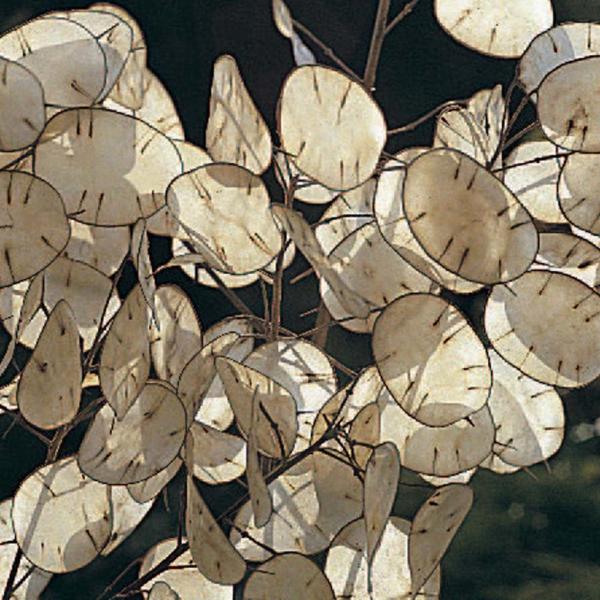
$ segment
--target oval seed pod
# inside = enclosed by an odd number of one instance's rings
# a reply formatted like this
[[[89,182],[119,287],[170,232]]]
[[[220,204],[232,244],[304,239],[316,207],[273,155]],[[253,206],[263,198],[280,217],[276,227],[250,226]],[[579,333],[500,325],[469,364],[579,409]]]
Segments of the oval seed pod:
[[[0,152],[11,152],[23,149],[32,144],[40,134],[44,127],[46,117],[45,113],[44,92],[40,82],[34,74],[21,64],[4,58],[0,58],[0,79],[2,83],[0,90]]]
[[[264,120],[255,105],[245,85],[236,62],[232,56],[222,55],[214,63],[213,76],[210,99],[209,114],[206,131],[206,147],[214,161],[234,163],[246,168],[258,175],[267,169],[271,161],[272,149],[270,132]]]
[[[60,301],[51,312],[28,362],[20,376],[17,391],[17,400],[20,412],[27,421],[42,429],[55,429],[71,421],[78,412],[81,398],[82,367],[79,335],[73,313],[65,301]]]
[[[592,56],[569,62],[559,66],[545,77],[539,88],[537,106],[538,116],[543,132],[550,141],[564,149],[577,152],[600,152],[600,128],[598,121],[600,114],[596,101],[598,82],[598,71],[600,64],[600,56]]]
[[[600,295],[583,283],[563,273],[532,270],[517,280],[504,286],[495,286],[488,300],[485,311],[485,329],[493,348],[508,362],[533,379],[551,385],[571,388],[584,386],[600,375],[600,365],[595,358],[600,350]]]
[[[571,22],[573,23],[563,23],[545,31],[534,39],[523,54],[519,63],[518,73],[520,82],[526,93],[530,94],[537,89],[547,74],[559,66],[577,59],[600,54],[600,25],[595,23]]]
[[[72,218],[91,225],[114,226],[133,224],[140,218],[147,218],[164,206],[167,186],[182,170],[182,162],[179,153],[171,140],[149,124],[137,118],[102,108],[64,110],[49,120],[43,134],[48,140],[36,147],[34,159],[35,172],[52,183],[63,196],[67,211]]]
[[[597,174],[597,170],[600,166],[600,161],[594,153],[589,155],[576,153],[571,155],[567,158],[561,171],[558,186],[558,201],[564,218],[578,228],[586,231],[596,236],[600,236],[600,180]],[[596,240],[600,241],[600,237],[596,237]]]
[[[562,444],[565,432],[565,414],[562,400],[556,391],[550,386],[534,381],[506,362],[495,351],[490,351],[491,364],[494,380],[489,406],[496,429],[494,452],[503,462],[518,467],[527,467],[546,460],[558,451]]]
[[[554,17],[551,0],[513,0],[509,3],[492,0],[435,0],[435,16],[442,27],[458,42],[478,52],[496,57],[507,58],[519,58],[534,37],[553,25]]]
[[[45,181],[28,173],[16,171],[1,171],[0,179],[0,287],[5,287],[32,277],[53,262],[66,246],[70,235],[70,230],[61,195]]]
[[[398,404],[409,414],[426,425],[435,426],[448,425],[468,416],[483,407],[487,401],[491,385],[491,376],[487,354],[483,345],[465,318],[450,304],[439,297],[428,294],[409,294],[394,301],[382,312],[374,327],[372,344],[375,361],[384,383]]]
[[[301,171],[328,188],[336,190],[347,190],[363,183],[373,174],[387,137],[387,128],[382,112],[364,88],[346,75],[331,68],[318,65],[306,65],[293,70],[284,83],[278,106],[278,129],[285,151],[292,155],[294,163]],[[356,128],[356,118],[360,118],[361,126]]]
[[[212,600],[233,600],[233,586],[214,583],[201,574],[195,564],[189,549],[171,563],[177,568],[164,571],[142,586],[142,590],[149,591],[159,582],[165,583],[176,592],[181,600],[197,600],[198,596],[208,598]],[[173,551],[178,544],[177,538],[169,538],[158,543],[147,552],[140,567],[139,576],[143,576],[155,567]]]
[[[347,525],[336,537],[329,548],[324,569],[325,575],[329,578],[337,598],[351,600],[362,600],[369,597],[385,599],[400,598],[404,599],[410,597],[412,583],[408,560],[408,542],[411,522],[392,516],[387,522],[378,548],[370,565],[367,556],[367,543],[364,520],[359,519]],[[440,568],[439,565],[416,596],[420,599],[438,600],[440,590]]]
[[[160,382],[149,382],[143,388],[135,401],[119,421],[109,405],[104,406],[96,415],[81,444],[78,455],[78,461],[82,471],[97,481],[113,485],[121,485],[140,482],[157,474],[175,460],[184,442],[186,431],[186,414],[183,406],[176,394]]]
[[[14,498],[12,510],[12,519],[17,543],[27,558],[35,565],[49,572],[62,573],[73,571],[88,564],[97,557],[109,539],[112,528],[112,517],[109,487],[90,479],[80,471],[75,457],[68,457],[40,468],[24,480]]]
[[[270,201],[267,189],[261,179],[245,168],[227,163],[212,163],[183,174],[172,181],[167,192],[168,209],[185,230],[190,240],[209,266],[234,275],[247,274],[260,269],[269,264],[281,249],[281,235],[269,210]]]
[[[89,29],[80,24],[58,16],[42,16],[26,23],[0,37],[0,55],[8,59],[19,62],[33,73],[42,84],[46,103],[61,107],[90,106],[99,100],[105,87],[108,72],[105,54],[100,43]]]
[[[334,593],[327,578],[314,562],[301,554],[293,553],[282,553],[261,564],[251,575],[245,585],[243,595],[243,600],[293,600],[297,598],[302,598],[306,600],[335,600]]]
[[[418,242],[431,258],[453,273],[476,283],[491,284],[512,280],[526,271],[533,261],[538,248],[538,235],[530,216],[517,199],[499,180],[471,158],[456,151],[440,149],[428,152],[419,156],[411,162],[407,170],[403,193],[403,206],[407,221]]]
[[[411,525],[408,544],[408,559],[412,581],[411,598],[416,598],[419,589],[429,580],[448,548],[471,508],[473,501],[473,492],[468,486],[457,484],[452,484],[438,489],[419,509]]]

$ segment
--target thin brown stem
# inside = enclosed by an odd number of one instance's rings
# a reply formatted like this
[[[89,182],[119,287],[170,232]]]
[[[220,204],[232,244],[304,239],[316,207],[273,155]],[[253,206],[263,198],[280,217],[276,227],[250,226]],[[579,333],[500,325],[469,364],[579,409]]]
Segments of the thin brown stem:
[[[313,32],[300,22],[294,19],[293,22],[294,28],[304,34],[311,41],[330,59],[347,74],[352,78],[360,82],[360,77],[341,59],[338,57],[332,49],[320,40]]]
[[[11,411],[0,406],[0,415],[3,414],[11,418],[15,424],[20,426],[34,436],[40,441],[47,446],[50,444],[50,440],[40,432],[32,426],[22,417],[20,413]]]
[[[3,593],[2,600],[10,600],[12,594],[13,588],[19,567],[21,559],[23,555],[21,548],[19,546],[15,555],[4,589]]]
[[[505,165],[492,170],[493,173],[502,172],[519,167],[525,166],[531,164],[543,162],[549,160],[555,159],[566,158],[573,154],[572,152],[564,152],[550,155],[546,155],[538,157],[525,161],[509,165]]]
[[[407,3],[397,15],[389,22],[385,28],[384,35],[386,36],[403,20],[411,14],[420,0],[412,0]]]
[[[464,106],[467,100],[450,100],[452,101],[447,101],[434,108],[415,120],[403,126],[388,130],[388,136],[411,131],[415,129],[422,124],[423,124],[443,110],[448,108]]]
[[[368,57],[363,80],[365,86],[369,91],[373,91],[376,79],[376,76],[384,40],[391,0],[379,0],[371,41]]]
[[[538,120],[536,120],[525,127],[515,134],[505,142],[504,148],[506,149],[510,147],[529,133],[537,128],[540,124]]]
[[[227,287],[217,273],[210,267],[206,265],[201,266],[216,284],[219,289],[241,313],[253,317],[255,316],[251,309],[243,302],[240,297]]]

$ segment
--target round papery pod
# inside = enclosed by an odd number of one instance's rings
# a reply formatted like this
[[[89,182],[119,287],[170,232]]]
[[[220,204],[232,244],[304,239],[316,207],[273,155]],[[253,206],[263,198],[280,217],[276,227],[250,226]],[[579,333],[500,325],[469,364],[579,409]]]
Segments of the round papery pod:
[[[142,108],[144,89],[144,71],[146,66],[147,50],[143,33],[138,23],[128,12],[118,5],[104,2],[91,4],[90,9],[112,13],[120,18],[130,26],[133,35],[132,47],[122,71],[110,92],[109,96],[118,103],[133,110]]]
[[[384,383],[396,401],[407,413],[423,423],[432,426],[445,426],[466,417],[482,408],[487,401],[492,381],[488,357],[483,345],[468,322],[456,308],[443,299],[433,295],[420,293],[406,295],[389,304],[376,321],[373,331],[372,345],[375,362]]]
[[[485,406],[476,412],[463,419],[445,427],[431,427],[423,424],[410,417],[393,399],[385,388],[378,399],[381,415],[381,425],[380,442],[391,441],[398,447],[402,466],[418,473],[438,477],[449,477],[475,467],[488,457],[492,451],[495,433],[494,424],[489,408]]]
[[[243,558],[230,542],[209,509],[196,487],[192,477],[188,475],[187,482],[186,523],[186,531],[189,541],[190,551],[198,569],[204,576],[216,583],[230,585],[237,583],[242,579],[246,571],[246,564]]]
[[[315,234],[324,252],[328,254],[349,235],[363,225],[373,221],[373,200],[377,183],[375,179],[370,179],[359,187],[339,195],[323,214],[315,229]]]
[[[107,556],[119,546],[138,526],[153,506],[154,501],[152,499],[144,503],[138,503],[130,494],[126,486],[110,486],[110,497],[113,518],[112,529],[108,542],[101,552],[101,556]]]
[[[423,474],[419,474],[422,479],[427,482],[436,487],[444,486],[453,483],[468,484],[477,471],[477,467],[472,468],[452,476],[446,477],[439,477]]]
[[[376,193],[374,199],[374,214],[382,236],[402,258],[434,282],[457,293],[473,293],[482,288],[482,284],[471,282],[464,279],[447,270],[429,257],[416,239],[405,217],[402,198],[406,173],[406,165],[419,156],[429,151],[429,148],[412,148],[398,153],[395,158],[388,161],[378,181]]]
[[[229,55],[222,55],[214,63],[209,109],[209,115],[205,133],[207,149],[216,162],[230,162],[246,168],[259,175],[267,169],[271,161],[272,149],[270,131],[253,101],[244,83],[235,59]]]
[[[155,475],[140,482],[126,485],[127,489],[132,498],[139,504],[144,504],[155,498],[177,474],[183,462],[180,458],[175,458],[168,466]]]
[[[290,455],[296,441],[298,426],[296,403],[291,393],[273,379],[252,368],[225,357],[218,357],[215,362],[217,371],[223,383],[227,397],[235,415],[238,428],[246,438],[251,427],[253,427],[257,448],[261,453],[271,457],[280,459]],[[252,423],[252,402],[257,402],[259,407],[256,421]]]
[[[527,142],[516,147],[505,161],[504,183],[513,193],[534,218],[549,223],[565,223],[566,220],[560,209],[556,191],[560,172],[565,159],[558,157],[552,159],[533,162],[540,158],[552,156],[558,153],[558,149],[552,142],[544,140]]]
[[[0,587],[4,590],[19,548],[14,538],[14,533],[11,516],[12,504],[12,497],[0,502]],[[52,578],[52,574],[34,567],[25,557],[21,557],[16,573],[15,582],[23,581],[21,585],[11,595],[11,600],[34,600],[40,596]]]
[[[269,210],[270,199],[263,182],[249,171],[236,165],[224,163],[212,163],[186,173],[172,181],[167,192],[167,200],[170,211],[185,229],[198,252],[202,254],[210,266],[232,274],[243,274],[252,272],[268,265],[281,249],[282,237]]]
[[[160,382],[148,382],[143,388],[135,401],[122,418],[118,420],[110,406],[106,405],[98,412],[88,429],[79,449],[78,462],[83,472],[97,481],[113,485],[121,485],[139,482],[154,476],[176,459],[185,439],[186,427],[186,415],[183,405],[175,393]]]
[[[315,562],[300,554],[294,553],[282,553],[261,564],[250,576],[244,587],[243,600],[296,600],[300,598],[307,600],[335,600],[334,592],[329,581]]]
[[[150,336],[150,346],[153,364],[159,378],[176,386],[178,382],[182,371],[189,361],[202,347],[202,335],[200,322],[191,301],[182,289],[174,285],[162,285],[156,290],[155,299],[156,313],[155,311],[156,323],[151,323]]]
[[[88,29],[78,23],[59,17],[46,16],[32,20],[14,29],[0,37],[0,55],[7,59],[16,61],[30,70],[39,80],[44,90],[45,102],[50,105],[66,107],[73,106],[89,106],[98,101],[102,95],[106,82],[108,71],[105,54],[100,43]]]
[[[492,0],[436,0],[434,6],[435,15],[442,28],[458,42],[480,53],[495,57],[506,58],[519,58],[534,37],[552,26],[555,20],[551,0],[513,0],[509,3]]]
[[[64,252],[65,257],[88,264],[108,276],[112,275],[116,272],[128,253],[130,244],[130,236],[128,227],[95,227],[70,219],[71,236]]]
[[[133,403],[145,384],[150,371],[150,349],[148,331],[150,323],[148,309],[139,284],[127,296],[113,320],[104,342],[100,360],[99,374],[102,390],[107,400],[119,419],[123,418],[128,409]]]
[[[577,59],[559,66],[548,74],[541,83],[538,92],[537,113],[544,135],[552,142],[563,149],[576,152],[600,152],[600,110],[597,105],[597,74],[600,67],[600,56],[592,56],[587,58]]]
[[[32,277],[50,264],[64,249],[69,239],[70,230],[61,195],[45,181],[31,174],[17,171],[2,171],[0,177],[0,287],[5,287]]]
[[[0,90],[0,151],[9,152],[24,149],[35,141],[45,126],[45,113],[44,92],[40,82],[36,76],[22,64],[0,57],[0,79],[2,83]]]
[[[468,486],[457,484],[451,484],[438,489],[419,509],[411,525],[408,542],[408,561],[412,581],[411,586],[411,598],[415,598],[417,591],[430,579],[471,508],[473,501],[473,492]]]
[[[293,474],[288,471],[267,485],[273,502],[273,512],[269,521],[263,528],[255,526],[251,502],[245,503],[236,516],[230,538],[245,559],[251,561],[265,561],[272,555],[253,540],[271,547],[276,552],[298,552],[308,555],[323,551],[342,527],[359,516],[362,510],[362,487],[350,468],[335,460],[323,455],[328,462],[321,465],[321,475],[315,475],[313,455],[302,460],[298,465],[298,472]],[[327,482],[327,476],[333,481]]]
[[[323,351],[315,345],[302,339],[274,341],[264,344],[253,351],[243,360],[244,364],[268,377],[288,391],[295,401],[298,424],[297,438],[293,448],[293,454],[301,451],[309,446],[312,426],[318,412],[336,390],[337,386],[337,379],[330,361]]]
[[[313,456],[314,482],[315,488],[320,507],[319,514],[319,523],[325,523],[332,535],[330,539],[344,526],[363,512],[363,483],[353,467],[348,466],[329,454],[317,453]],[[367,416],[374,421],[379,421],[379,411],[369,405],[363,411],[367,410]],[[379,435],[370,438],[369,442],[373,445],[379,444]],[[375,427],[371,427],[367,434],[371,434]],[[379,427],[378,423],[375,433],[379,434]],[[361,416],[359,412],[354,422]],[[364,428],[361,433],[365,433]]]
[[[353,293],[362,297],[367,304],[381,309],[397,298],[409,293],[422,292],[433,292],[439,289],[430,279],[417,270],[400,256],[385,242],[376,224],[372,222],[361,226],[350,234],[331,251],[329,258],[342,280]],[[340,323],[342,327],[358,333],[369,333],[378,315],[372,311],[367,320],[359,319],[352,319],[352,315],[342,307],[325,280],[321,278],[320,283],[321,297],[332,318]]]
[[[49,430],[55,429],[70,422],[76,415],[80,406],[82,373],[80,342],[74,315],[68,304],[64,300],[58,302],[50,314],[31,355],[20,375],[17,392],[18,409],[24,419],[40,429]]]
[[[109,98],[103,102],[103,106],[108,109],[137,118],[151,125],[172,140],[183,140],[185,136],[184,130],[174,103],[168,91],[156,74],[146,68],[143,72],[143,98],[141,108],[134,111]]]
[[[575,23],[563,23],[542,33],[535,38],[523,54],[520,61],[518,71],[519,80],[526,93],[530,94],[536,90],[546,75],[559,66],[577,59],[600,54],[600,25],[596,23],[582,22]]]
[[[319,65],[306,65],[293,70],[288,76],[283,86],[278,104],[278,130],[284,150],[291,155],[299,170],[331,190],[348,190],[365,182],[374,172],[387,138],[387,126],[381,110],[362,86],[344,74],[331,68]]]
[[[143,585],[141,589],[148,592],[158,582],[164,582],[177,594],[181,600],[198,600],[198,598],[204,598],[212,600],[234,600],[234,587],[230,585],[222,585],[212,582],[202,575],[195,565],[189,549],[171,563],[176,569],[167,569]],[[177,538],[169,538],[158,543],[147,552],[140,567],[139,577],[143,576],[160,563],[178,546]]]
[[[292,178],[297,177],[298,181],[294,189],[294,199],[310,204],[326,204],[332,201],[340,192],[328,189],[317,182],[307,178],[307,176],[300,172],[289,157],[283,152],[276,152],[275,157],[275,174],[278,181],[283,190],[288,190]]]
[[[17,543],[28,560],[38,567],[53,573],[63,573],[76,570],[86,565],[96,558],[108,541],[112,527],[112,517],[109,488],[88,478],[80,471],[75,457],[69,457],[40,468],[23,481],[14,498],[12,510],[12,519]]]
[[[337,598],[346,600],[361,600],[372,597],[378,600],[408,600],[411,596],[411,577],[408,562],[408,539],[410,528],[410,522],[392,515],[387,522],[378,548],[369,569],[364,519],[360,519],[348,524],[334,539],[329,549],[324,569],[325,574],[330,581]],[[440,570],[438,566],[424,586],[416,593],[416,598],[436,600],[439,596],[440,588]]]
[[[402,195],[404,214],[415,237],[429,257],[451,272],[476,283],[491,284],[513,280],[527,270],[533,261],[538,248],[538,235],[529,214],[509,190],[482,166],[469,157],[456,151],[441,149],[430,151],[415,158],[408,167]]]
[[[600,159],[594,154],[572,154],[566,160],[563,166],[558,184],[558,201],[564,217],[575,226],[596,236],[600,236],[600,178],[598,176],[598,168],[600,168]],[[600,237],[596,239],[600,242]]]
[[[218,357],[227,355],[239,338],[238,333],[230,332],[220,336],[205,344],[203,348],[192,357],[184,368],[178,381],[177,392],[186,410],[188,427],[196,419],[199,411],[206,401],[206,395],[218,375],[215,362]],[[217,415],[228,419],[228,413],[222,412],[218,406]],[[226,396],[225,401],[229,404]]]
[[[400,460],[397,448],[394,443],[386,442],[375,447],[370,456],[365,468],[363,499],[363,517],[367,534],[367,557],[370,564],[380,542],[385,528],[391,513],[398,489],[400,474]]]
[[[155,583],[154,583],[148,595],[148,600],[180,600],[180,596],[165,582],[160,581]]]
[[[108,277],[90,265],[63,257],[59,257],[43,272],[44,288],[43,303],[48,310],[52,310],[61,299],[67,301],[73,312],[83,343],[83,351],[90,350],[97,335],[99,327],[104,327],[120,308],[120,301],[111,281]]]
[[[576,278],[595,290],[600,292],[600,249],[591,243],[580,237],[566,233],[540,233],[540,248],[534,264],[535,268],[559,272]]]
[[[97,102],[106,97],[114,85],[121,73],[132,49],[133,37],[133,31],[127,23],[114,13],[87,9],[80,10],[76,10],[50,12],[42,16],[42,18],[64,18],[75,22],[86,28],[94,37],[100,45],[105,57],[105,67],[106,73],[103,87]]]
[[[173,254],[176,255],[175,248],[176,244],[183,246],[182,240],[189,241],[189,237],[183,227],[172,214],[166,205],[146,220],[148,231],[153,234],[173,238]],[[173,139],[172,141],[179,152],[183,163],[183,171],[185,172],[213,162],[212,159],[206,151],[199,147],[191,143],[181,140]]]
[[[488,405],[496,428],[495,442],[493,451],[503,462],[519,467],[531,466],[547,459],[557,452],[562,444],[565,432],[565,415],[562,400],[556,391],[550,386],[534,381],[506,362],[495,351],[489,351],[494,381]]]
[[[206,484],[215,485],[226,483],[234,480],[241,476],[246,469],[246,443],[241,437],[220,431],[201,423],[193,422],[188,435],[193,436],[193,476]]]
[[[252,350],[254,346],[253,328],[250,320],[244,317],[230,317],[214,325],[204,332],[204,344],[208,344],[218,337],[227,333],[237,333],[240,337],[225,351],[224,355],[238,361],[243,361]],[[234,416],[226,396],[221,379],[217,374],[210,385],[202,403],[194,418],[198,422],[208,425],[224,432],[233,422]]]
[[[69,214],[73,219],[92,225],[113,226],[133,224],[140,218],[146,218],[157,212],[165,203],[165,194],[168,184],[182,172],[182,162],[179,153],[171,140],[147,123],[137,118],[102,108],[73,109],[60,112],[47,122],[43,135],[48,140],[37,146],[34,157],[34,171],[54,184],[63,197]]]
[[[580,281],[562,273],[533,270],[507,285],[494,287],[486,305],[484,321],[485,329],[492,346],[505,360],[533,379],[550,385],[570,388],[583,387],[600,375],[600,365],[596,359],[600,349],[600,295]]]

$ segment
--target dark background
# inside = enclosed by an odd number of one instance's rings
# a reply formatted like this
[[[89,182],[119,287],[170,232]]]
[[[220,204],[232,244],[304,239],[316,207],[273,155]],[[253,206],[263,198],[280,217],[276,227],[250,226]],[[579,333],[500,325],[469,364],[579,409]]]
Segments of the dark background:
[[[600,442],[592,426],[598,415],[598,385],[584,392],[563,394],[568,414],[567,442],[557,457],[527,473],[501,477],[483,471],[473,479],[477,503],[443,562],[443,600],[596,600],[600,598]],[[270,0],[127,0],[116,2],[131,12],[144,30],[149,51],[149,66],[170,90],[190,141],[203,146],[213,60],[222,53],[232,54],[258,107],[273,131],[274,111],[280,86],[293,61],[288,41],[280,36],[271,22]],[[479,89],[501,83],[506,86],[512,78],[516,62],[486,58],[456,44],[437,26],[432,14],[432,0],[422,0],[414,13],[385,40],[375,95],[385,112],[390,129],[407,123],[447,99],[468,97]],[[136,533],[107,559],[99,559],[85,569],[53,579],[43,597],[48,600],[93,599],[122,569],[156,542],[176,533],[176,503],[179,478],[169,488],[169,502],[159,500]],[[359,74],[364,68],[377,0],[288,0],[293,15],[328,44]],[[0,442],[0,499],[13,495],[19,482],[43,461],[44,447],[25,432],[14,427]],[[87,6],[89,2],[53,0],[0,0],[0,32],[46,11]],[[183,285],[194,299],[204,328],[234,311],[217,291],[200,290],[181,274],[167,274],[165,278]],[[364,367],[370,360],[367,337],[348,334],[336,327],[329,336],[328,350],[352,368]],[[316,285],[308,280],[287,292],[284,304],[284,324],[298,331],[311,326],[295,317],[300,311],[317,305]],[[600,0],[554,0],[557,20],[600,20]],[[431,144],[432,125],[426,125],[411,133],[391,139],[387,149],[392,152],[406,146]],[[398,514],[410,518],[424,494],[403,487],[396,508]],[[209,497],[212,507],[229,505],[235,490],[226,489]],[[241,291],[242,298],[259,311],[259,292],[256,286]],[[165,241],[154,240],[154,262],[164,260]],[[75,431],[65,446],[64,453],[74,452],[82,431]],[[298,259],[287,277],[303,270],[304,263]],[[401,9],[405,1],[392,0],[392,15]],[[270,178],[266,178],[274,197],[281,193]],[[315,219],[321,210],[307,207],[306,214]],[[0,416],[0,435],[11,421]],[[328,61],[312,46],[320,63]]]

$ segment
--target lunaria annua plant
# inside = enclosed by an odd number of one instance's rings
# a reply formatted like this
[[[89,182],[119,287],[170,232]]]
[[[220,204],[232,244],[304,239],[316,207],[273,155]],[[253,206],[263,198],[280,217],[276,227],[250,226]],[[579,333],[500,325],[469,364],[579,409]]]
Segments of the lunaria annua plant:
[[[86,9],[45,14],[0,36],[0,312],[11,339],[0,365],[5,374],[19,345],[32,349],[26,366],[1,390],[2,411],[48,446],[46,459],[0,506],[0,579],[5,598],[36,599],[53,576],[76,570],[111,552],[136,529],[170,480],[183,469],[179,537],[164,539],[135,564],[137,579],[116,580],[102,598],[142,593],[149,598],[230,600],[238,593],[246,600],[439,598],[440,562],[474,503],[469,479],[480,467],[505,475],[544,461],[561,447],[566,419],[556,388],[585,387],[600,375],[600,185],[600,111],[597,100],[600,24],[555,24],[550,0],[435,0],[438,24],[459,43],[490,56],[520,59],[512,86],[481,90],[468,100],[450,101],[411,125],[390,130],[372,94],[383,40],[419,1],[413,0],[394,18],[387,0],[380,0],[364,76],[357,75],[294,18],[282,0],[273,0],[273,23],[290,42],[295,62],[278,96],[277,131],[271,133],[249,94],[233,56],[215,61],[205,150],[187,142],[169,93],[146,65],[147,50],[141,28],[122,8],[101,2]],[[322,300],[315,328],[297,333],[281,326],[284,273],[297,251],[305,257],[319,283]],[[155,285],[156,272],[180,268],[200,285],[219,289],[240,314],[203,330],[191,299],[176,285]],[[373,365],[356,374],[324,350],[329,326],[371,335]],[[411,522],[392,515],[403,473],[418,473],[430,490]],[[386,154],[386,140],[437,118],[432,145]],[[235,290],[260,281],[266,312],[253,315]],[[484,290],[485,309],[479,321],[457,309],[457,297]],[[210,487],[238,481],[238,498],[225,508],[208,501]],[[149,258],[156,235],[172,240],[172,258],[157,268]],[[68,433],[83,422],[88,427],[78,450],[69,456],[61,448]],[[140,282],[123,298],[116,287],[128,262],[135,268]],[[329,205],[318,223],[306,222],[300,203]],[[514,125],[527,104],[534,106],[538,120],[517,133]],[[272,199],[261,177],[272,168],[282,192]],[[546,139],[521,143],[524,133],[538,127]],[[307,42],[335,65],[319,64]]]

